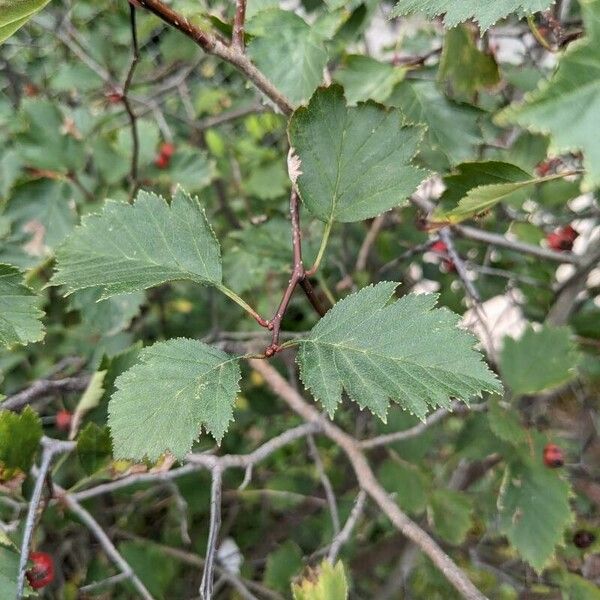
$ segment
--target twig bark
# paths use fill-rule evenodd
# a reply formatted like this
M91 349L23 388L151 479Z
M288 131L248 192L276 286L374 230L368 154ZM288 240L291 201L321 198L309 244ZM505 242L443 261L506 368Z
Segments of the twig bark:
M39 469L37 470L34 489L29 504L20 551L19 569L18 574L16 599L21 600L24 592L26 570L35 524L45 482L53 459L56 454L69 451L73 449L75 443L69 442L64 442L42 438L42 456Z
M372 499L398 530L417 545L443 573L448 580L466 600L485 600L485 596L476 588L466 575L435 541L432 537L406 515L390 497L375 477L357 441L320 415L318 411L307 403L297 391L267 362L256 359L249 359L250 366L261 374L273 392L280 396L288 405L293 410L308 422L320 424L324 433L344 451L354 470L360 486Z
M39 399L49 396L58 395L64 393L81 392L86 389L90 379L88 374L77 376L54 380L42 379L35 382L27 388L9 397L0 405L0 409L18 411Z
M232 47L243 53L245 44L244 39L244 30L246 7L246 0L236 0L236 10L234 20L232 35Z
M334 535L338 535L340 531L340 524L339 513L334 491L330 480L325 471L325 469L313 436L309 434L306 439L308 444L309 450L324 490L328 504L333 527Z
M350 538L355 527L363 512L367 495L365 491L361 489L358 494L350 514L343 527L334 538L329 549L327 556L328 562L335 563L338 555L342 547Z
M210 506L210 522L206 553L204 569L200 589L200 595L203 600L211 600L213 595L214 573L214 568L218 542L218 538L221 522L221 505L222 483L222 468L216 464L212 471L211 499Z

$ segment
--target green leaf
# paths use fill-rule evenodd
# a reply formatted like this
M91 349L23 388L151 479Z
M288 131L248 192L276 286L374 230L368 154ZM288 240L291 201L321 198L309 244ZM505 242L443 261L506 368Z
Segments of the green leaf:
M526 443L527 439L526 431L521 424L517 413L511 409L502 407L498 401L490 401L488 405L489 409L487 413L488 422L491 430L498 438L512 445L517 447Z
M95 423L89 423L78 436L77 443L77 454L80 462L86 474L91 475L107 464L112 455L112 444L108 427L100 427Z
M407 70L388 63L381 62L367 56L359 55L350 55L345 58L340 70L336 72L335 77L336 81L343 85L348 103L353 105L360 101L373 100L377 102L384 102L391 94L395 85L404 79Z
M84 416L90 411L98 406L105 392L104 381L107 371L105 370L99 370L94 372L89 382L87 387L83 393L72 416L71 431L75 433L78 429Z
M450 82L455 92L460 94L469 95L494 86L500 82L500 76L498 66L493 55L483 52L476 45L474 33L469 26L460 26L449 30L445 35L443 48L438 71L438 80L446 82Z
M19 573L19 554L10 549L0 545L0 597L8 599L16 598L18 573Z
M292 103L298 103L307 99L321 82L323 78L323 70L327 62L327 52L320 37L301 17L289 11L274 8L261 11L247 23L247 32L255 37L248 46L248 53L257 66Z
M600 589L598 585L574 573L563 572L558 579L563 595L563 600L600 600Z
M24 344L41 340L44 335L44 329L40 320L45 314L37 308L38 299L34 293L22 283L23 276L18 269L9 265L0 264L0 345L8 346L15 344Z
M417 514L421 513L425 510L427 501L424 478L421 472L416 468L396 460L388 459L381 466L378 470L378 479L384 487L389 493L394 494L394 498L400 507L405 511L411 514Z
M312 97L307 107L301 107L292 116L289 127L289 135L291 144L300 158L302 175L298 178L298 186L303 202L313 215L325 222L339 221L352 222L375 216L403 202L426 176L426 172L410 164L423 134L422 128L403 125L400 111L389 110L371 101L354 108L347 108L341 86L334 85L327 88L320 88Z
M539 573L553 556L556 545L562 542L565 529L572 519L569 501L570 486L554 470L546 468L541 460L536 463L520 463L508 466L505 473L504 481L498 503L500 514L500 528L522 557Z
M465 494L454 490L442 489L437 489L432 492L430 500L430 519L436 534L449 543L455 545L462 544L465 540L468 532L472 526L472 519L473 505L470 499Z
M535 185L564 177L560 174L536 178L514 165L497 161L484 161L486 162L463 163L457 167L456 173L444 178L448 188L442 199L442 203L446 206L450 204L449 199L462 194L455 207L445 210L438 210L432 215L433 220L442 222L457 223L475 216L492 208L500 202L515 200L518 192L526 190Z
M327 561L323 561L317 569L297 584L292 584L292 591L294 600L347 600L349 592L343 565L341 562L337 562L335 566Z
M115 383L117 390L109 402L109 420L114 446L114 453L117 458L143 459L146 455L150 460L157 459L163 452L169 451L178 458L183 458L199 435L202 425L220 442L231 420L241 372L236 358L196 340L179 338L155 344L140 351L138 364L119 376Z
M289 540L279 546L278 549L268 555L265 570L263 581L266 586L275 590L289 593L290 586L290 582L295 575L300 571L303 565L302 560L302 551L295 542Z
M90 332L99 333L104 336L111 336L127 328L134 317L139 314L141 305L145 300L145 294L141 291L125 294L116 295L104 300L100 300L102 293L102 288L89 288L75 292L70 296L69 307L80 312L82 325Z
M500 358L500 371L505 382L515 395L530 394L539 392L557 387L572 379L579 360L579 355L573 343L571 330L567 327L556 328L546 326L538 331L528 328L520 339L505 338L504 345Z
M170 281L186 279L203 284L220 286L222 277L219 245L198 201L179 189L175 194L170 205L157 195L141 191L133 205L108 200L102 213L87 216L57 251L57 270L51 281L51 285L65 285L68 293L92 287L103 287L102 299L124 293L131 293Z
M40 418L28 405L21 414L3 410L0 413L0 470L5 469L10 470L17 469L25 473L29 471L42 436L42 427Z
M483 362L481 355L473 349L474 339L469 333L457 328L459 317L447 310L434 308L437 296L409 294L393 302L389 302L398 283L383 282L373 286L366 287L340 301L313 328L307 339L299 340L298 359L304 384L324 406L330 415L334 414L344 389L352 400L385 420L390 398L423 420L430 407L449 406L451 397L467 401L470 397L481 395L482 391L501 392L501 384Z
M422 123L428 126L424 145L428 154L438 152L451 165L474 158L476 154L477 145L483 141L478 121L483 113L477 109L468 105L453 102L441 94L433 82L425 81L406 81L397 85L386 104L399 108L406 119L413 123Z
M550 153L555 154L583 151L586 170L583 182L584 190L590 190L600 185L600 140L597 133L597 116L600 110L600 0L582 0L581 4L587 35L584 39L570 44L560 60L556 73L550 80L542 84L538 90L526 95L524 102L510 106L497 115L497 123L502 124L517 124L530 130L550 135L551 140Z
M0 43L9 37L19 28L27 22L33 15L44 7L50 0L0 0Z
M532 13L545 10L552 4L552 0L497 0L493 2L483 2L479 0L399 0L391 14L392 17L401 16L416 13L422 13L432 19L444 13L444 25L450 28L462 22L472 19L478 22L483 32L497 21L512 13L519 12Z

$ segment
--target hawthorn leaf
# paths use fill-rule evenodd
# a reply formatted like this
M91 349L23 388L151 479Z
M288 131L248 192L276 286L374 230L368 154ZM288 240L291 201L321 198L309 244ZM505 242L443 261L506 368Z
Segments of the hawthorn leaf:
M88 215L57 250L57 269L50 285L64 285L69 294L77 290L98 287L102 288L101 300L115 295L135 292L173 280L190 280L202 284L220 287L222 279L220 249L219 244L198 201L179 189L175 194L170 205L158 195L141 191L133 205L108 200L101 214Z
M526 330L520 339L516 340L509 337L505 339L500 358L500 369L504 381L515 395L529 394L536 393L555 388L574 378L576 369L580 356L574 344L570 328L545 326L537 332L530 327Z
M449 543L456 545L463 543L473 523L472 515L473 511L473 504L469 496L459 491L448 489L435 489L431 494L429 512L429 518L436 534Z
M436 210L432 216L432 220L438 222L457 223L474 217L492 208L501 202L521 199L518 193L529 189L538 184L562 178L565 174L555 174L544 177L533 177L515 165L497 161L485 161L478 163L463 163L457 167L456 173L445 178L445 182L448 186L447 192L442 196L442 203L448 206L450 197L460 196L451 208Z
M479 0L399 0L391 13L391 17L403 16L414 13L422 13L432 19L444 13L444 25L449 28L463 22L472 19L478 22L482 31L486 30L496 22L512 13L525 13L529 14L545 10L552 4L554 0L497 0L493 2L483 2Z
M431 407L449 407L451 397L466 401L473 396L480 396L483 391L500 392L503 387L474 349L475 339L467 332L456 327L460 317L445 309L435 309L436 294L410 294L390 303L397 282L383 282L373 286L368 286L338 302L315 326L306 339L299 340L298 359L304 384L333 416L344 389L351 399L385 421L390 399L423 420Z
M350 55L345 58L340 70L335 74L335 79L343 86L348 103L352 105L362 101L373 100L377 102L384 102L391 94L395 85L404 79L407 69L383 62L378 61L370 57L361 55Z
M21 273L17 268L10 265L0 264L0 345L7 346L18 344L22 345L41 340L44 335L44 329L40 320L45 314L37 308L38 298L31 290L22 283L23 277Z
M482 138L479 121L483 114L479 109L466 104L461 104L451 101L437 89L435 83L428 81L404 81L397 85L385 104L399 108L405 118L413 123L421 123L427 126L424 146L428 155L436 152L441 153L445 161L451 165L474 158L476 154L476 149Z
M37 413L28 406L19 414L6 410L0 410L0 481L3 474L16 470L27 473L31 466L43 433L41 421Z
M100 427L95 423L91 422L82 430L77 439L77 455L82 467L87 475L91 475L107 465L112 455L112 445L108 426Z
M541 460L536 463L518 463L510 465L506 468L504 480L498 501L500 520L500 528L519 553L539 574L553 555L556 546L562 542L565 529L572 519L569 501L570 486L554 471L545 467Z
M255 37L248 46L248 53L259 68L294 104L307 100L323 79L323 71L328 59L327 51L320 36L299 16L291 12L275 8L261 11L247 23L246 32Z
M454 90L459 94L469 95L494 86L500 82L500 75L498 65L493 55L482 51L477 46L474 33L471 28L465 25L461 25L446 32L438 71L438 80L451 83Z
M523 102L509 106L497 115L496 120L500 125L517 124L532 131L550 135L550 153L555 154L582 151L584 156L585 173L582 187L587 191L600 186L600 140L597 134L598 124L597 117L600 110L600 0L582 0L581 5L587 36L569 45L559 62L557 70L551 79L542 83L537 90L526 95Z
M310 576L303 579L300 582L292 584L292 591L294 600L347 600L349 592L348 585L343 565L340 561L333 565L325 559L321 564Z
M17 597L17 583L19 572L19 561L20 557L18 553L11 548L0 544L0 597L8 599Z
M181 460L191 449L193 442L198 438L202 425L219 443L232 419L234 401L239 390L240 371L237 358L196 340L177 338L164 342L159 342L142 350L139 355L139 362L117 378L115 385L117 389L109 403L109 425L113 440L115 457L140 460L146 457L153 461L167 450Z
M428 174L411 163L423 135L423 127L404 125L401 114L398 110L386 108L370 101L348 109L341 86L333 85L317 90L306 107L301 107L294 112L289 125L290 142L301 161L301 174L298 179L298 188L304 204L315 217L327 223L335 221L351 222L373 217L402 203L416 188Z
M301 571L303 566L302 557L302 552L298 545L292 540L288 540L283 543L275 550L268 555L263 578L263 582L270 588L283 592L289 591L291 579Z
M0 0L0 43L7 39L30 19L33 15L44 7L51 0Z

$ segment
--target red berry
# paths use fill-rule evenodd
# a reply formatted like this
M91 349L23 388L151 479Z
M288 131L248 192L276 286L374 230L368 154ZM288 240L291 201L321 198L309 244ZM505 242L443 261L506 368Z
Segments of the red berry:
M155 159L155 164L157 168L161 169L165 169L169 166L170 160L171 159L163 154L159 154Z
M555 444L549 443L544 447L543 454L543 460L545 465L550 468L559 468L563 466L565 461L564 458L564 454L562 450L559 446Z
M579 530L574 533L573 539L573 544L577 547L581 549L587 548L593 544L596 538L596 537L592 532L585 530Z
M580 234L570 225L563 228L560 228L549 234L546 237L547 242L549 247L558 251L569 251L573 248L573 243Z
M430 246L430 250L439 254L446 254L447 252L447 247L446 243L441 240L438 240Z
M52 557L50 554L43 552L31 552L29 558L33 565L26 573L27 579L32 588L37 589L44 587L51 583L54 579L54 562Z
M25 96L30 97L35 97L39 95L40 91L37 85L36 85L32 83L26 83L23 87L23 92Z
M66 409L62 409L57 412L55 419L55 424L58 429L63 431L67 431L70 429L72 418L72 413Z
M175 146L171 143L162 143L159 150L160 155L161 155L167 158L171 158L175 151Z

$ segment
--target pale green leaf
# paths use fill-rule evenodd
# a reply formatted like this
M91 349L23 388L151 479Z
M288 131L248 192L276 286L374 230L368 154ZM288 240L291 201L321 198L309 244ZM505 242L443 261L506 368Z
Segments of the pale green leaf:
M500 516L500 528L519 553L537 572L541 572L553 555L556 545L562 542L565 529L572 519L569 501L570 486L554 470L547 468L540 459L535 463L509 465L506 470L502 489L498 501Z
M397 85L386 104L399 108L406 119L413 123L424 123L427 127L424 146L426 150L425 160L429 159L429 154L437 152L451 165L474 158L478 144L482 142L479 121L483 113L472 106L452 102L438 90L434 82L426 81L404 81Z
M558 578L563 595L563 600L600 600L600 588L597 584L582 577L574 573L564 572Z
M270 588L283 592L289 592L291 579L302 569L302 552L296 543L291 540L288 540L279 546L275 551L270 553L267 558L263 581Z
M292 591L294 600L347 600L349 592L343 565L341 562L337 562L335 566L328 561L323 561L319 567L307 577L298 583L292 585Z
M365 55L351 55L346 57L340 69L335 74L336 81L343 85L345 94L349 104L353 105L360 101L373 100L377 102L384 102L391 94L395 85L404 79L406 72L405 68L395 66L391 64L378 61Z
M19 573L19 554L11 549L6 547L0 546L0 597L8 599L16 598L18 573Z
M497 0L493 1L470 0L399 0L392 12L392 16L400 16L415 13L424 13L429 19L444 14L444 22L447 27L453 27L459 23L472 19L478 22L482 30L486 30L497 21L513 13L532 13L545 10L552 4L553 0Z
M492 208L501 202L512 201L516 199L519 192L524 192L538 184L562 178L563 174L556 174L543 177L533 177L515 165L496 161L487 161L479 163L465 163L458 165L456 173L445 178L449 191L442 199L444 206L448 205L450 196L456 197L462 190L461 196L456 205L446 209L436 210L432 216L432 220L441 222L458 223L464 220L472 218Z
M352 400L385 420L390 398L423 420L430 407L449 406L451 397L466 401L473 396L479 396L483 391L498 392L502 389L500 383L484 363L480 354L473 349L475 340L469 333L457 328L459 317L445 309L434 309L437 296L410 294L390 303L397 283L384 282L366 287L340 301L317 324L306 339L300 340L298 357L303 383L333 416L344 389Z
M160 196L141 191L133 205L108 200L102 213L84 217L81 224L57 250L57 270L51 281L52 285L65 285L68 293L92 287L103 287L102 298L138 291L170 281L186 279L203 284L220 286L221 282L221 262L219 245L198 201L179 189L169 206Z
M6 39L29 20L33 15L44 7L50 0L0 0L0 43Z
M550 152L554 154L583 151L586 170L583 182L584 188L591 189L600 185L600 139L597 133L600 108L600 0L582 0L581 4L587 36L582 40L571 43L559 62L557 71L549 81L542 83L538 90L526 95L524 102L510 106L496 116L499 124L517 124L533 131L550 135L551 143Z
M452 29L446 33L438 71L438 80L446 82L450 82L454 90L459 94L469 95L494 86L500 82L500 76L498 66L492 54L481 51L477 46L474 33L471 28L463 25Z
M15 344L24 344L41 340L44 334L44 329L40 320L44 313L37 308L38 300L34 293L22 283L23 277L18 269L9 265L0 264L0 345L8 346Z
M432 492L430 500L430 520L436 534L449 543L457 545L463 543L472 525L473 504L467 495L458 491L447 489L437 489Z
M301 17L289 11L274 8L261 11L247 23L247 32L255 37L248 46L248 54L261 70L273 83L280 90L294 103L298 103L309 98L312 93L323 79L323 70L327 62L327 52L320 37Z
M538 331L528 328L520 339L516 340L506 337L500 359L500 370L504 381L515 395L530 394L558 387L575 377L575 370L579 360L579 355L573 342L571 330L567 327L552 327L546 326Z
M183 458L199 435L202 425L219 443L232 419L233 406L238 389L240 374L237 359L219 350L195 340L180 338L154 344L142 350L137 364L118 377L115 383L117 389L109 402L109 420L116 457L138 459L147 458L154 460L164 452L169 451L179 458Z
M312 214L324 222L340 221L351 222L375 216L403 202L426 176L426 172L410 164L424 132L421 127L403 125L400 111L387 109L370 101L353 108L347 108L341 86L334 85L317 90L306 107L299 108L290 119L289 132L291 144L300 158L302 175L298 178L298 187L303 201Z
M382 463L377 472L378 479L384 487L394 498L400 507L407 513L417 515L421 513L425 510L427 501L427 496L425 488L425 478L419 469L409 464L406 464L396 460L388 459Z
M490 429L498 438L514 446L519 446L527 442L527 433L521 423L517 412L510 407L502 407L498 401L489 401L487 416Z

